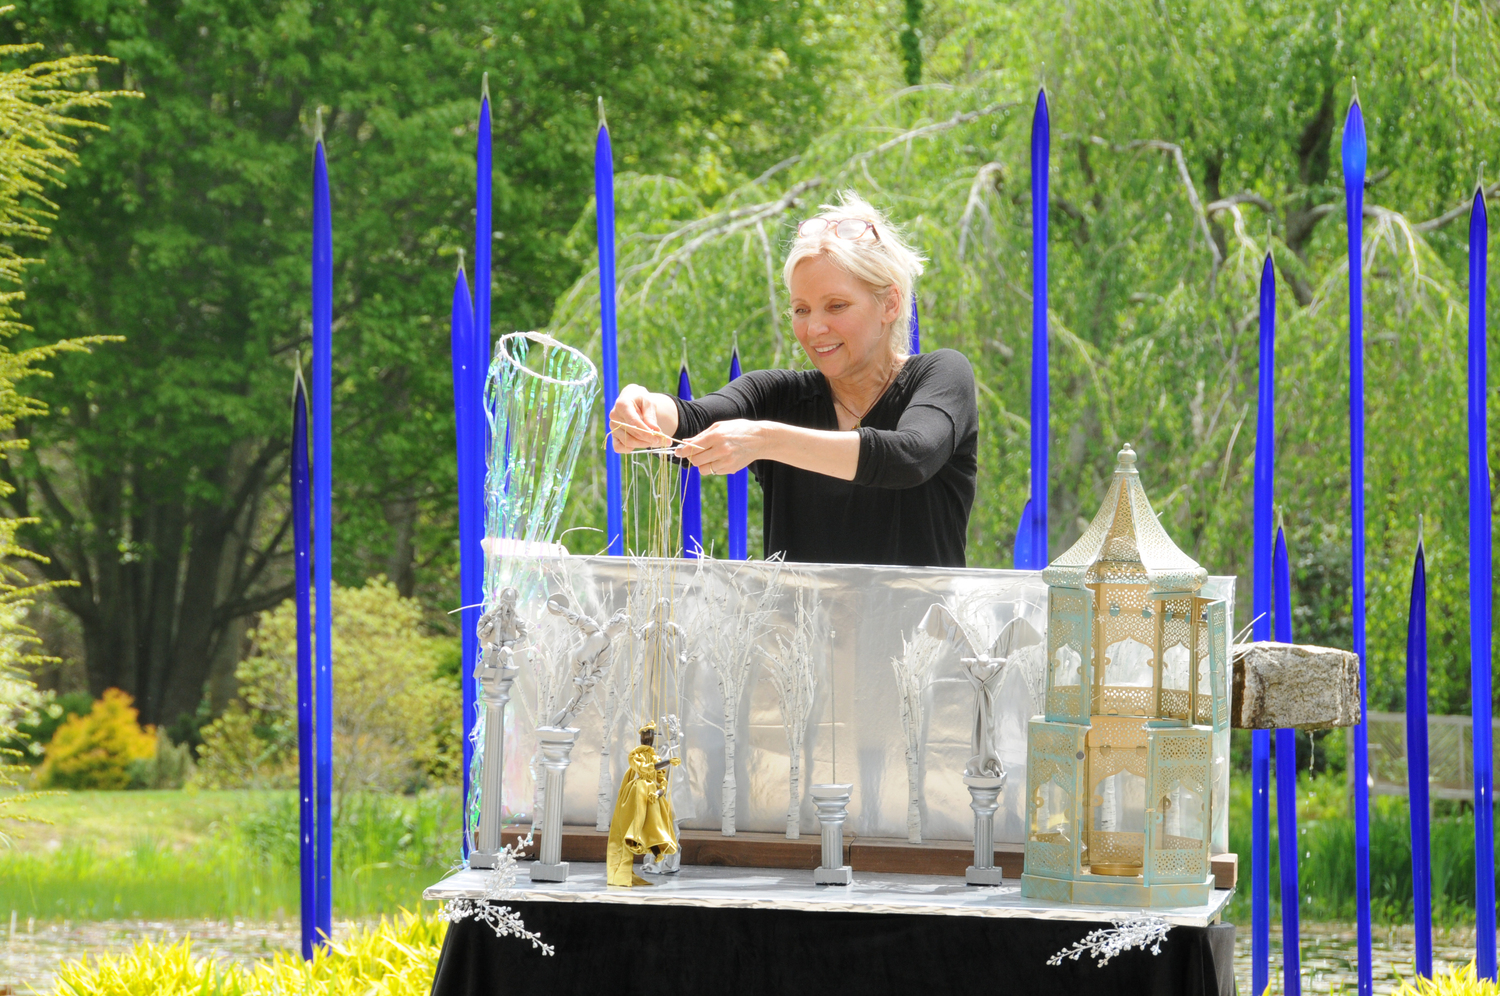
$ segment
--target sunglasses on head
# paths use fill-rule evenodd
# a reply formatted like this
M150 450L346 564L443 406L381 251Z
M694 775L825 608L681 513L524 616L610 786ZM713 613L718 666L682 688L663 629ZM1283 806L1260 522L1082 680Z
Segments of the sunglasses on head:
M830 231L837 237L851 241L859 239L868 231L874 235L875 241L879 242L879 234L874 224L868 221L853 218L833 219L822 217L813 217L800 223L797 230L800 236L809 237L816 237Z

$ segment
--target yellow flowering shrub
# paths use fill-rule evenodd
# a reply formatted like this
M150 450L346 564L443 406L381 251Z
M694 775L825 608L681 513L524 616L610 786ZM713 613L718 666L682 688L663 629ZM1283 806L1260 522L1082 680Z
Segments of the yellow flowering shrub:
M44 761L36 776L41 787L83 789L123 789L129 786L131 762L154 758L158 742L153 727L141 728L131 695L117 689L108 689L86 715L72 717L57 729L46 749Z
M353 931L348 937L337 940L308 963L293 954L281 953L250 968L193 955L190 938L169 946L145 940L126 953L66 963L59 970L55 991L61 996L303 996L425 996L430 991L447 924L433 918L404 913L400 918Z

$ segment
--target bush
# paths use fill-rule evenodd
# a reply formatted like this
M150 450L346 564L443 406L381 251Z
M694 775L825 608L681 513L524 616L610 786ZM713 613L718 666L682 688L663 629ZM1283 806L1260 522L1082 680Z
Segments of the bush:
M1490 980L1477 978L1475 963L1471 962L1467 966L1446 972L1439 972L1431 979L1404 980L1393 996L1500 996L1500 987Z
M454 781L461 767L460 696L457 680L439 673L454 641L425 635L421 604L405 598L384 578L373 579L360 588L333 587L334 767L337 791L412 791L429 783ZM238 696L221 717L205 728L199 754L198 783L211 788L279 788L295 786L297 773L296 603L289 600L262 616L254 633L251 654L237 667Z
M127 768L129 789L181 789L194 773L193 750L188 744L175 744L164 729L158 728L156 732L156 748L153 757L131 761Z
M131 763L153 758L158 744L154 728L141 729L132 697L119 689L108 689L87 715L72 717L57 728L46 750L45 759L37 774L37 783L43 787L82 789L125 789L130 783Z
M144 993L178 996L278 996L296 993L369 993L384 996L425 996L430 990L447 925L434 918L404 913L398 920L383 920L375 927L356 930L306 963L297 955L282 953L251 968L193 956L190 939L169 946L145 940L126 953L64 964L58 972L57 991L84 996L131 996Z
M40 763L45 753L46 747L60 726L73 716L85 716L91 711L94 700L87 692L75 692L58 695L52 691L38 692L34 703L15 724L13 738L5 745L22 750L34 765Z

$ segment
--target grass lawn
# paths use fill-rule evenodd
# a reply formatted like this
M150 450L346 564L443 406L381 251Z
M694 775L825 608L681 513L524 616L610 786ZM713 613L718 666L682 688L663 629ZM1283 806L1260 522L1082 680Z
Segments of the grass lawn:
M122 856L148 839L157 847L177 852L192 851L233 826L237 819L294 795L288 791L214 791L164 790L160 791L70 791L46 795L25 804L21 812L47 822L17 824L10 830L16 854L45 854L72 847L89 847L101 855Z
M56 794L26 803L21 811L49 822L18 825L13 849L0 852L0 920L13 909L20 919L230 919L280 920L297 917L299 889L297 801L291 791L82 791ZM334 840L334 906L338 917L364 917L420 908L421 889L440 878L458 854L458 801L454 790L438 790L413 797L368 795L348 797L336 808Z

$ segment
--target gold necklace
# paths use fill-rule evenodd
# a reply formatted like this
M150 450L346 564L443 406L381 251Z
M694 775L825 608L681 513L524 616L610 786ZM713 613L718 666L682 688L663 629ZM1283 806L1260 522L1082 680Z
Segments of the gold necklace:
M855 417L855 422L848 431L852 431L861 427L863 420L873 409L880 402L899 369L899 365L894 365L886 381L872 403L868 406L863 414L858 414L845 403L834 393L830 383L830 391L836 403L848 413Z

